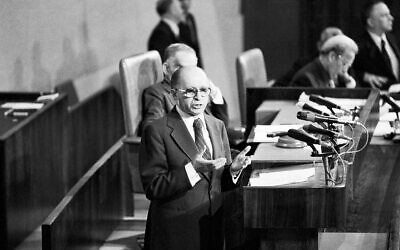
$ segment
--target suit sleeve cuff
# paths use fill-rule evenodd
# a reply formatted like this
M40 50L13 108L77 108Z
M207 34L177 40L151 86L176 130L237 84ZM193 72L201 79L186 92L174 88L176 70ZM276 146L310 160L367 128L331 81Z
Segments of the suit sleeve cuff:
M231 169L230 172L232 178L232 182L235 184L237 184L237 183L239 179L243 169L240 170L236 172L233 172Z
M195 184L201 180L201 178L194 168L190 161L189 164L188 162L185 166L185 170L186 172L191 185L193 186L191 187L195 186Z

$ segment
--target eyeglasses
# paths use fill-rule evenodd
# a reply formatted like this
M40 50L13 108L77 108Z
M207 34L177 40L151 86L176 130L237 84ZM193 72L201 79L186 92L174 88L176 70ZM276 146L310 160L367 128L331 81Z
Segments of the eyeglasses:
M198 93L200 97L205 97L209 95L211 91L211 89L209 88L199 88L201 89L193 88L189 88L185 89L174 89L175 91L180 92L186 97L191 98L195 97Z

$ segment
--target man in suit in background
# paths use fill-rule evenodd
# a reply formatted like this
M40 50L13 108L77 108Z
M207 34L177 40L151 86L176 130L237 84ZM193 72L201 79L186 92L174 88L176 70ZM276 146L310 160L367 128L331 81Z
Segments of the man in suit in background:
M164 51L170 44L175 43L181 42L179 27L180 22L184 21L184 15L182 7L179 0L158 0L156 4L156 9L161 19L157 26L153 30L148 41L148 50L157 50L160 54L163 61L165 60L164 55Z
M142 121L140 126L142 131L145 126L151 122L164 116L173 108L176 103L172 95L171 80L172 74L179 68L183 66L197 66L197 59L195 51L187 45L179 43L169 45L165 51L163 67L164 77L163 81L155 84L145 89L142 96ZM215 117L223 121L226 127L228 125L229 119L227 105L219 88L211 82L210 85L211 90L210 97L210 102L207 107L206 113Z
M400 51L395 37L389 33L392 29L394 19L387 5L382 1L370 1L364 6L362 14L362 20L365 30L358 42L360 50L355 59L353 67L359 82L365 87L371 87L383 89L387 89L393 83L399 81L399 67Z
M184 15L184 21L182 21L179 25L181 38L182 42L183 42L193 48L196 52L196 53L198 60L198 66L203 68L202 58L200 52L200 47L197 32L197 28L196 24L195 19L192 13L188 12L191 6L191 0L180 0Z
M321 47L320 52L318 57L298 71L293 78L290 86L312 87L319 88L327 88L342 87L355 88L355 80L348 74L348 70L351 66L358 51L357 44L350 38L344 35L337 35L328 39Z
M283 75L277 79L274 85L275 87L284 86L288 86L291 81L292 80L294 75L303 67L307 64L314 60L319 54L319 52L324 42L330 38L330 37L343 34L343 33L340 28L334 27L327 27L321 32L320 37L320 39L319 39L316 44L317 52L311 56L309 56L297 59L292 65L290 69Z
M222 191L234 188L240 177L242 170L250 164L251 158L245 154L251 149L248 145L232 162L227 135L223 122L204 113L210 95L210 82L203 70L195 66L182 67L174 72L171 80L173 94L177 104L170 113L146 126L142 136L142 142L139 155L139 166L146 197L151 200L146 227L145 238L145 249L155 250L198 249L210 250L215 249L223 249L223 230Z

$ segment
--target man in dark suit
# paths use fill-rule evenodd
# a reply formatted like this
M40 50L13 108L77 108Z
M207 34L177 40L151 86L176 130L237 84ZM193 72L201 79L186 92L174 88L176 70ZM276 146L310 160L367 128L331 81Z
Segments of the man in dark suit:
M199 250L223 249L223 235L222 192L235 187L243 169L250 164L251 160L246 154L250 149L249 145L231 161L228 139L223 122L204 113L208 101L210 90L209 80L203 70L194 66L179 68L172 76L173 93L177 104L172 111L162 118L155 121L146 126L142 138L139 156L139 166L146 197L151 200L146 227L145 238L145 249L155 250L159 249L166 250L186 249Z
M158 0L156 4L156 9L161 19L157 26L153 30L148 41L148 50L157 50L160 54L164 62L164 50L171 44L181 42L180 33L178 24L184 20L184 16L182 8L179 0Z
M394 17L390 14L390 11L386 4L382 1L370 1L363 7L362 19L365 31L357 42L359 46L359 52L355 59L353 67L359 82L365 87L371 87L383 89L387 89L391 84L399 81L399 69L400 51L396 39L389 33L392 29Z
M188 45L193 48L196 52L196 53L198 60L198 65L199 67L203 67L202 57L201 56L200 51L199 38L198 40L197 28L195 19L193 15L189 10L191 6L191 0L180 0L184 15L184 21L183 21L179 23L180 33L181 38L182 42Z
M171 93L171 86L170 82L172 74L179 68L183 66L197 66L197 58L194 50L185 44L177 43L178 44L173 44L167 47L165 51L165 57L166 59L163 64L164 80L145 89L142 96L142 119L140 131L148 124L153 121L164 116L173 108L176 103ZM228 125L229 119L227 105L219 88L211 82L210 102L207 107L205 112L223 121L226 127Z
M294 76L290 85L290 86L313 87L317 88L342 87L355 88L355 80L348 74L348 70L353 62L358 50L357 44L350 38L344 35L337 35L328 39L321 47L318 57L298 71Z

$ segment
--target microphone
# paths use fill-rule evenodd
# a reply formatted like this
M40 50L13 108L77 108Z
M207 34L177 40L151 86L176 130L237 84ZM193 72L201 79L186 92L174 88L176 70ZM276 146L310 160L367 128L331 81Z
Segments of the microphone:
M320 128L312 124L308 124L303 126L303 130L309 133L314 133L319 134L326 135L332 138L337 138L344 139L349 141L352 139L349 137L344 135L337 132L326 129Z
M313 136L302 130L294 129L289 129L288 132L288 136L289 136L295 139L305 142L310 145L311 144L319 144L324 147L332 147L332 145L331 144L320 140Z
M390 105L394 111L395 112L399 112L400 110L400 106L398 105L397 104L393 98L388 94L381 94L380 96L382 99L384 101Z
M351 113L349 110L345 109L338 105L328 100L327 99L320 96L315 95L311 94L309 98L310 101L317 103L321 105L323 105L331 109L333 108L342 110L346 112Z
M331 115L327 113L312 106L307 103L303 102L299 102L295 105L305 110L307 110L313 112L317 114L328 116L329 116Z
M288 132L287 131L283 131L281 132L277 132L269 133L268 132L267 137L271 137L284 136L288 135Z
M342 119L325 116L317 115L313 113L304 111L299 111L297 114L297 118L303 120L314 122L320 122L335 123L351 125L355 125L359 123L358 122L349 120L344 120Z

